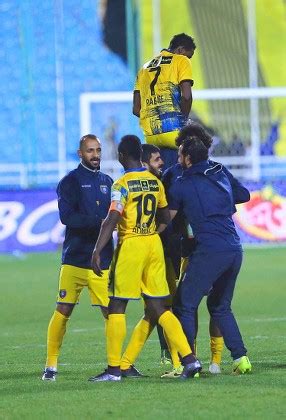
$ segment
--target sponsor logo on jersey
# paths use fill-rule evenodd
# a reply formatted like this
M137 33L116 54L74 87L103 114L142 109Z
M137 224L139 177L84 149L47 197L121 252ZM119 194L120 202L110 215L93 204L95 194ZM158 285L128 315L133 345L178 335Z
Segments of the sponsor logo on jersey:
M91 185L89 184L84 184L80 186L83 188L91 188Z
M131 180L127 182L129 191L132 192L144 192L149 191L154 192L159 191L159 186L157 180Z

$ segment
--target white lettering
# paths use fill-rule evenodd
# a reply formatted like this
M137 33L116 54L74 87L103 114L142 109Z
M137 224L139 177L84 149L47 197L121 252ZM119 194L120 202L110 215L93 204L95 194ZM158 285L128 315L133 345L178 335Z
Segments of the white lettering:
M57 199L52 201L48 202L37 208L27 216L27 217L21 224L19 228L17 233L17 237L18 241L25 245L30 246L34 246L43 244L49 241L51 236L50 229L42 233L33 233L32 230L34 226L41 218L49 213L54 212L58 212Z
M14 201L8 202L0 202L0 240L7 238L15 232L17 228L17 220L24 210L24 206L22 203Z

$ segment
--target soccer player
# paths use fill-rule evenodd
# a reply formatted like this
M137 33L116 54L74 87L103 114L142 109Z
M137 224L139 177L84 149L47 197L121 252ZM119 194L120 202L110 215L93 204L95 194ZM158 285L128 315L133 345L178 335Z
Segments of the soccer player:
M182 208L188 222L191 226L197 243L195 250L189 258L187 269L177 291L174 304L174 311L180 320L191 347L194 347L195 331L195 315L203 296L207 294L207 304L210 315L222 333L226 346L231 352L233 360L233 372L238 374L251 372L251 365L246 355L247 351L244 345L239 329L231 309L231 303L237 278L242 262L242 248L232 218L235 211L235 204L249 201L250 197L248 190L244 187L219 163L213 163L208 160L208 149L200 137L195 135L193 136L186 136L179 148L179 162L185 169L182 176L175 181L169 192L169 204L172 217Z
M150 172L160 179L162 175L162 170L164 163L161 157L160 150L158 147L151 144L142 144L142 162L149 172ZM164 336L163 330L161 326L157 324L157 330L160 344L161 352L161 365L167 365L172 363L172 361L168 346ZM169 288L171 295L173 295L175 290L175 277L174 275L170 277L168 267L166 267L166 275ZM167 262L165 258L166 265ZM171 301L170 304L171 307Z
M108 269L111 262L113 251L112 240L108 241L101 251L101 265L103 274L101 278L96 275L91 268L91 256L98 236L102 221L106 217L110 204L110 199L112 179L100 171L101 147L100 140L95 135L89 134L80 139L78 154L81 160L79 166L63 178L59 183L57 189L59 213L61 222L66 226L62 255L62 264L59 277L59 289L56 309L50 321L47 334L47 354L46 365L42 379L52 381L56 380L57 366L59 353L66 330L66 325L78 300L83 287L87 287L90 295L92 306L99 306L104 317L107 318L108 296Z
M160 54L145 64L138 72L133 95L133 114L139 117L141 127L145 137L146 143L155 145L159 147L161 151L161 156L164 162L164 168L168 168L177 162L177 149L175 141L179 131L186 123L192 106L192 87L193 83L192 74L192 70L190 58L193 56L196 46L192 37L182 33L174 36L171 40L168 49L163 49Z
M101 252L110 239L113 231L117 224L119 241L112 263L110 279L110 301L108 309L109 314L107 325L107 351L108 367L103 373L91 378L92 381L120 381L122 375L126 376L126 372L121 372L120 365L122 348L126 333L125 311L129 299L139 299L143 296L145 303L145 315L135 327L136 333L145 341L153 327L157 322L162 326L168 339L177 350L181 357L184 368L181 378L194 377L201 369L200 362L193 356L179 322L172 312L165 307L165 298L170 296L165 274L165 265L162 244L156 229L155 220L156 214L160 222L158 232L163 230L169 221L170 217L163 185L158 178L146 170L141 164L142 149L139 137L128 135L122 138L118 146L119 160L125 170L125 174L113 184L110 210L102 225L100 233L93 253L92 264L95 273L100 276L102 272Z
M147 170L160 179L161 179L162 175L162 171L164 163L161 156L160 151L160 150L157 146L150 144L142 144L142 160L143 166L145 166Z

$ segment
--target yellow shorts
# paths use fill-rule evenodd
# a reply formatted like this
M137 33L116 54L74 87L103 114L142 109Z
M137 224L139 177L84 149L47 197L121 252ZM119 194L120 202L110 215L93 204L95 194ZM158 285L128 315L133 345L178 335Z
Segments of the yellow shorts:
M78 303L82 288L87 286L90 297L92 306L98 306L107 307L109 302L108 293L108 270L103 270L103 277L98 277L92 270L69 265L62 265L61 267L59 279L59 290L57 298L57 303L75 304Z
M170 132L153 135L151 135L145 136L145 140L147 144L152 144L160 148L170 148L177 149L177 147L175 141L178 136L179 132L180 131L174 131Z
M169 296L169 290L166 278L165 264L162 244L158 234L146 236L138 236L126 238L116 249L112 263L110 273L109 296L124 299L140 299L141 295L148 297L165 297Z

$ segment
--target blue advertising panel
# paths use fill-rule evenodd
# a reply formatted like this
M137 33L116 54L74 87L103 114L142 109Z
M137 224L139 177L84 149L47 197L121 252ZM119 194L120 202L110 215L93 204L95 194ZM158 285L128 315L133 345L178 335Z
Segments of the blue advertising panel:
M0 253L12 253L16 251L28 252L57 250L62 243L65 228L59 220L56 193L52 190L28 190L26 191L10 191L0 192ZM247 203L237 205L237 212L233 217L243 244L286 244L286 181L270 183L260 182L252 182L244 183L251 192L251 200Z
M63 241L64 227L59 220L56 193L51 190L29 190L23 191L0 192L0 253L11 253L17 251L27 252L56 250Z

